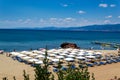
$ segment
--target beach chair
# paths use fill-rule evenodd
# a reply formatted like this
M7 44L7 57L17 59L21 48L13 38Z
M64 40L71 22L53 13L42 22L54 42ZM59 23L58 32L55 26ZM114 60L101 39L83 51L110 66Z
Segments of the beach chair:
M52 65L53 65L53 62L52 61L47 64Z
M116 59L114 59L118 62L120 62L120 57L116 57Z
M71 65L70 67L71 69L75 69L77 67L75 65Z
M93 63L89 63L89 62L85 64L89 67L94 67L94 64Z
M88 67L93 67L95 65L91 64L87 64Z
M85 68L86 66L86 64L79 64L80 69L81 68Z
M100 62L97 61L92 64L99 66L100 66Z
M10 57L14 60L16 60L16 56L14 56Z
M38 64L33 64L35 63L31 64L32 67L36 67L40 65Z
M110 60L114 63L116 63L118 62L114 59L112 59Z
M16 59L20 62L24 62L24 60L23 60L19 57Z
M100 61L99 64L101 65L105 65L106 63L106 61Z
M67 67L62 66L61 70L66 71L67 69Z
M109 64L114 63L110 60L106 60L106 63Z
M59 70L57 68L53 68L53 72L58 72Z

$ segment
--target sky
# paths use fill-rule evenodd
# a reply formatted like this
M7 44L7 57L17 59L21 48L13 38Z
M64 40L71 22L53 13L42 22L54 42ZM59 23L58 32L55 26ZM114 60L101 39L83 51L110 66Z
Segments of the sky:
M95 25L112 24L120 24L120 0L0 0L0 28L27 28L46 27L74 27L91 25Z

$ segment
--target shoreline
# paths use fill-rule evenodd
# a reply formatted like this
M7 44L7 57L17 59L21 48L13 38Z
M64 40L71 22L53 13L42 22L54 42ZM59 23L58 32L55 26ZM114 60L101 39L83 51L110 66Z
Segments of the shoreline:
M13 78L13 76L15 76L17 80L22 80L23 78L23 70L25 70L27 74L28 73L30 75L30 79L33 80L34 78L34 68L29 65L23 63L17 62L19 61L14 60L10 57L8 57L4 54L0 54L0 68L1 66L0 71L0 79L2 79L4 77L8 77L9 80L12 80ZM90 72L90 74L94 73L95 77L96 80L111 80L109 79L114 78L114 76L116 76L120 77L119 73L120 74L119 70L120 71L119 65L120 65L119 61L118 63L114 63L105 65L90 67L88 69ZM110 53L114 54L117 54L118 51L116 50L95 50L93 51L98 51L103 53L104 55L107 54L112 54Z

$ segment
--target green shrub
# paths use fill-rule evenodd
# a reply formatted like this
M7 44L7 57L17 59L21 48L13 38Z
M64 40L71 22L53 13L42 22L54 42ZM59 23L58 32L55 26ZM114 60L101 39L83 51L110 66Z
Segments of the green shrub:
M64 71L60 69L60 66L59 68L57 73L56 73L58 77L58 80L90 80L90 73L88 71L88 67L80 68L76 67L72 64L68 64L68 69ZM93 73L91 78L93 79L91 80L95 80L94 75ZM60 62L58 65L61 66Z
M50 73L48 69L49 67L47 56L48 56L47 52L47 48L46 47L45 56L45 57L43 61L43 66L36 66L35 73L35 80L54 80L54 76L51 74Z
M24 80L30 80L28 73L27 75L24 69L23 73L25 74L23 74Z

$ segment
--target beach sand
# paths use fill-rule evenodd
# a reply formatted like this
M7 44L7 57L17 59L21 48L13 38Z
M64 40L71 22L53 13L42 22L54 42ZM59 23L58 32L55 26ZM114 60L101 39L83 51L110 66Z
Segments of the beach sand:
M17 61L12 59L13 58L8 57L4 54L0 54L0 80L2 80L3 77L8 77L9 80L12 80L13 78L13 76L15 76L17 80L23 80L23 70L27 70L26 71L30 76L31 79L29 80L34 80L34 68L29 65L27 65L23 63L21 63ZM96 80L110 80L110 79L115 77L113 76L117 76L120 77L120 63L111 63L113 64L102 65L100 66L90 67L89 70L91 74L94 73L95 77ZM117 51L115 50L96 50L103 53L104 54L117 54Z
M29 65L27 65L23 63L17 62L19 61L14 60L10 57L8 57L4 55L1 55L0 53L0 80L2 80L3 77L7 77L9 80L13 80L13 76L15 76L17 80L23 80L23 70L25 70L27 74L28 73L30 76L31 80L35 80L33 79L34 77L34 68Z

